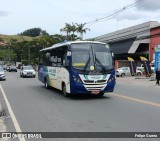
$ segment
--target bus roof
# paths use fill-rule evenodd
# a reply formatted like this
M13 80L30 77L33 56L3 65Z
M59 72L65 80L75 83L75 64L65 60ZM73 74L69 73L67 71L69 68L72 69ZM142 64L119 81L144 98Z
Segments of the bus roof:
M74 43L95 43L102 44L106 44L106 43L94 41L66 41L68 42L63 42L56 44L55 44L50 47L43 49L40 50L40 52L50 50L54 48L58 48L58 47L70 45Z

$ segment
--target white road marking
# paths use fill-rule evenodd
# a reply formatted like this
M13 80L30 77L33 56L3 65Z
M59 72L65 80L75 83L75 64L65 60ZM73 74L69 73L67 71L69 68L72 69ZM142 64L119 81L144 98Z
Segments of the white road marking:
M16 130L16 132L22 132L22 131L15 116L13 111L8 100L4 91L1 85L0 84L0 89L4 98L5 101L10 115L13 122L14 126ZM27 141L23 138L19 138L19 141Z

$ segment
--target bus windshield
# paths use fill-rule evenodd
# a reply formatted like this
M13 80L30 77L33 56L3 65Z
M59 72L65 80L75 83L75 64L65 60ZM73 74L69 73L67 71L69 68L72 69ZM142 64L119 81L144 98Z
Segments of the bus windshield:
M74 69L82 71L87 71L88 73L91 69L91 66L95 67L94 68L94 70L102 72L113 69L113 61L111 53L109 48L108 45L95 43L90 44L88 43L83 43L81 44L72 44L71 48L72 54L72 65Z

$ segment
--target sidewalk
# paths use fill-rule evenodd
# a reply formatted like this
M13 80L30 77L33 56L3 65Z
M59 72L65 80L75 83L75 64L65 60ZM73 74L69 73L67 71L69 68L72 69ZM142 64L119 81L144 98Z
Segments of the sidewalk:
M1 101L0 104L0 132L6 132L6 127L4 123L4 117L1 117L1 114L3 110L2 108ZM2 141L1 137L0 140L1 141ZM4 138L3 141L5 141Z
M159 87L160 89L160 86L156 85L156 80L152 80L154 79L151 77L116 77L117 84L120 83L125 83L129 85L137 85L146 86L155 87Z
M0 117L0 132L6 132L6 127L4 123L4 118L2 117Z
M7 132L6 127L4 123L4 118L2 117L0 117L0 132ZM9 139L6 139L2 138L4 139L0 138L0 141L9 141Z
M4 115L1 115L3 111L2 105L1 102L1 97L0 99L0 132L7 132L7 130L4 122L5 118L5 117L2 116ZM0 138L0 141L9 141L9 139L4 139ZM1 95L1 90L0 93Z

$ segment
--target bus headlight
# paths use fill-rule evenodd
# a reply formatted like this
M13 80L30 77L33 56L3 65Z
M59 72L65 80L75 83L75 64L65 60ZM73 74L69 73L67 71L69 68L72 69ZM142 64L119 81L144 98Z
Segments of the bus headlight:
M73 79L75 82L82 83L82 80L76 76L74 75L73 74Z

